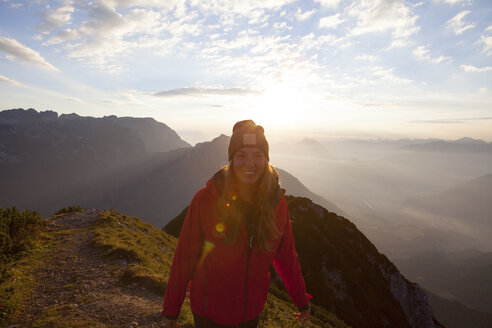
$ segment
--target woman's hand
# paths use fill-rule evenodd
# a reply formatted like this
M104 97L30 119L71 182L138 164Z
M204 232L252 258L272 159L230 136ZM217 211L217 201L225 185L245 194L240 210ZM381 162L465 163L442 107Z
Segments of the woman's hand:
M302 324L306 323L309 320L310 316L311 309L309 308L299 313L294 313L295 317L296 317L295 319L299 321Z
M165 326L167 328L177 328L178 326L178 324L177 319L169 319L165 317L164 316L164 320Z

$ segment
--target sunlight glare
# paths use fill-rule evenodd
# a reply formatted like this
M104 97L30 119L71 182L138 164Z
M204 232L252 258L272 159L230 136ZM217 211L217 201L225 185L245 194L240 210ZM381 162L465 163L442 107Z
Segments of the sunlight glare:
M303 93L291 85L282 83L277 85L273 85L267 88L260 98L254 109L254 116L257 121L260 122L266 126L277 127L284 127L291 126L298 123L302 116L306 104Z

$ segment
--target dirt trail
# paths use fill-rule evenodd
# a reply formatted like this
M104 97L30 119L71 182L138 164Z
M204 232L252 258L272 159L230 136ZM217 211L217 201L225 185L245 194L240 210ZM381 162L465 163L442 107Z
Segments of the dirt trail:
M91 245L91 240L94 234L91 230L99 218L99 212L94 209L66 215L55 219L49 229L60 233L58 237L58 243L48 255L45 264L35 272L35 278L37 285L21 309L17 320L10 328L37 326L66 327L164 327L160 314L162 297L146 290L134 284L129 286L123 286L110 266L116 264L103 257L103 251ZM50 320L54 321L55 325L47 324Z

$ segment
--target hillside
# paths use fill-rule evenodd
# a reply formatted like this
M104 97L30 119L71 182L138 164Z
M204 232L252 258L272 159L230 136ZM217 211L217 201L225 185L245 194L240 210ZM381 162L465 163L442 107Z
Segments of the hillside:
M474 250L467 250L459 252L423 252L408 258L395 260L395 262L403 273L410 279L415 280L424 288L439 296L458 301L470 308L484 312L489 312L492 316L492 252L481 252Z
M403 210L408 213L419 213L428 217L434 217L434 220L441 223L443 229L447 228L462 232L475 239L485 245L488 249L492 248L492 223L490 219L492 211L492 174L488 174L466 182L457 185L442 192L429 195L425 197L414 197L408 200L404 205Z
M22 209L35 209L44 216L48 216L61 207L88 199L94 195L94 191L103 189L108 182L108 177L119 177L122 172L126 174L155 156L154 151L168 151L181 147L190 147L174 131L165 125L149 118L119 118L111 116L101 118L83 117L74 114L58 116L56 112L51 111L39 112L33 109L15 109L0 112L0 194L0 207L16 206Z
M492 154L492 143L488 143L482 140L478 140L467 137L452 141L437 140L426 143L413 145L404 145L401 149L418 152L431 152L454 153L487 153Z
M27 276L22 279L26 283L20 283L22 300L15 311L0 317L0 324L10 327L51 327L55 328L78 327L162 327L161 304L177 239L134 217L129 217L114 211L90 210L83 210L77 212L57 215L47 220L47 238L53 241L43 258L27 256L27 261L30 265ZM271 293L261 319L260 328L286 327L302 327L291 319L296 307ZM349 327L333 315L319 307L309 324L303 327ZM180 318L180 327L193 328L188 298L184 304ZM0 282L0 291L4 296L8 287L4 285L5 279L15 280L19 262L13 264L10 278L2 275ZM12 302L8 296L0 302L0 307L5 308L3 302Z
M209 142L200 143L192 147L182 141L176 133L167 126L152 119L109 116L103 118L81 117L76 114L60 115L54 112L38 112L33 109L25 110L17 109L0 112L0 207L16 206L22 209L35 209L45 216L49 216L56 210L68 204L78 204L88 208L113 208L129 215L141 217L157 227L162 227L188 205L193 196L217 170L227 163L227 149L229 137L222 135ZM291 194L308 197L333 211L341 212L337 206L322 197L311 192L298 179L279 169L281 183Z
M112 178L107 179L114 182L103 187L104 192L95 190L91 199L86 203L99 208L114 208L122 212L144 218L148 222L158 227L162 227L178 214L188 205L196 191L203 187L216 171L227 163L227 149L230 137L222 135L209 142L200 143L191 148L183 150L172 160L157 161L149 168L138 167L131 170L130 177L123 177L122 179ZM310 197L333 211L339 210L337 206L320 196L315 194L309 190L297 179L285 171L278 169L279 177L283 188L287 189L293 195Z
M435 320L425 292L402 276L397 269L384 255L380 254L371 242L349 221L342 217L330 212L306 198L288 196L287 199L292 220L295 242L308 290L313 296L312 302L328 310L353 327L436 327L440 325ZM186 210L164 227L165 231L175 236L179 236ZM276 288L282 288L282 284L277 281Z
M492 313L482 312L470 308L457 301L450 300L436 295L428 291L427 292L430 304L433 308L435 315L443 325L448 328L465 328L469 327L478 328L488 328L492 327Z

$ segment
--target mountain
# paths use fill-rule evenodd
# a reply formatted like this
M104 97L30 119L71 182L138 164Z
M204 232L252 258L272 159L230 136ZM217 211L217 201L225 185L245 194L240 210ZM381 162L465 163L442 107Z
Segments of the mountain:
M164 326L161 314L163 297L177 240L171 236L136 217L129 217L112 210L86 210L74 208L64 208L60 213L46 220L40 218L38 213L13 213L25 219L29 217L35 221L44 220L44 230L29 236L29 241L36 239L34 245L3 266L5 257L0 257L0 327L51 327L55 328L76 327L136 327L155 328ZM272 289L260 319L260 328L270 328L295 326L293 313L297 311L292 302L278 297ZM304 326L310 328L349 328L346 324L324 308L313 306L313 314L310 321ZM180 328L194 328L188 297L183 304L179 320ZM8 228L4 223L12 217L12 211L0 212L0 233L19 237L19 233ZM26 221L21 220L13 226L17 228L28 228ZM17 248L26 241L18 238L12 248ZM6 245L0 244L2 250Z
M484 145L488 143L483 140L479 139L475 139L468 137L464 137L453 141L454 143L463 144L477 144Z
M320 155L326 156L326 157L330 156L326 148L318 141L314 139L310 138L304 138L298 142L293 145L293 149L294 148L296 152L301 152L303 153L315 155L315 154Z
M489 312L492 316L492 253L480 252L476 250L468 250L457 252L433 252L429 251L421 253L405 259L398 259L394 260L399 269L410 279L414 280L424 288L441 297L459 302L472 309L484 312Z
M284 160L282 157L295 156L306 161L309 161L315 159L323 158L325 159L332 158L331 154L327 147L316 139L306 137L298 141L292 141L290 140L273 143L270 144L270 156L271 160L275 162Z
M200 143L191 148L176 133L165 125L152 119L107 116L102 118L82 117L76 114L60 115L52 111L38 112L33 109L15 109L0 112L0 207L16 206L22 209L35 209L45 216L49 216L56 210L69 204L81 205L87 208L114 208L130 215L138 216L155 225L162 227L188 204L194 195L216 171L227 163L227 149L230 137L222 135L211 141ZM334 204L313 193L287 172L279 169L282 186L292 194L309 197L331 210L341 212Z
M466 182L459 184L454 187L442 192L423 197L413 197L406 201L403 208L406 212L419 212L435 218L440 221L443 229L459 231L466 234L480 242L488 248L492 248L492 221L490 220L492 211L492 174L488 174Z
M0 112L0 193L0 206L7 207L15 205L20 208L29 208L39 210L43 216L51 215L56 209L91 198L95 190L104 190L108 177L121 176L121 171L130 174L132 170L146 164L150 159L161 156L150 151L163 150L189 146L169 127L152 119L122 118L111 116L102 118L82 117L76 114L60 115L53 111L39 112L33 109L14 109Z
M435 317L447 328L466 328L470 327L477 328L488 328L492 327L492 314L475 310L464 305L457 301L449 300L438 296L433 293L426 291L429 297L429 302L433 308Z
M38 112L31 108L27 110L21 109L4 110L0 112L0 127L2 128L0 148L2 152L9 151L8 155L16 157L25 158L27 151L37 150L46 155L59 155L74 147L83 147L96 150L98 146L108 145L104 150L119 152L124 157L133 155L132 151L140 152L132 147L142 147L145 153L162 152L178 148L191 147L188 143L182 140L174 130L152 118L118 117L114 115L106 116L102 118L82 117L74 113L59 115L53 111ZM28 144L35 143L37 147L28 148Z
M112 179L118 183L114 186L108 185L109 191L102 193L94 193L98 196L87 202L99 208L114 208L126 213L144 218L148 222L156 226L163 226L181 212L183 208L187 206L196 192L201 189L217 170L227 164L227 149L230 137L222 135L209 142L200 143L191 148L182 151L171 161L166 160L161 163L156 162L151 169L137 169L138 173L122 182L122 179ZM281 186L294 195L311 197L318 203L332 210L339 210L337 206L322 197L311 192L297 179L284 170L277 169Z
M426 143L423 144L407 145L400 148L403 150L421 152L432 152L455 153L485 153L492 154L492 143L488 143L482 140L478 140L465 137L454 141L449 141L439 140Z
M296 247L308 290L313 296L312 302L328 310L352 327L440 327L439 323L435 320L425 292L417 285L408 281L386 257L378 252L374 246L350 221L315 204L307 198L286 196L291 217ZM163 229L171 235L178 236L186 213L186 209ZM276 286L282 288L277 278L273 280Z

